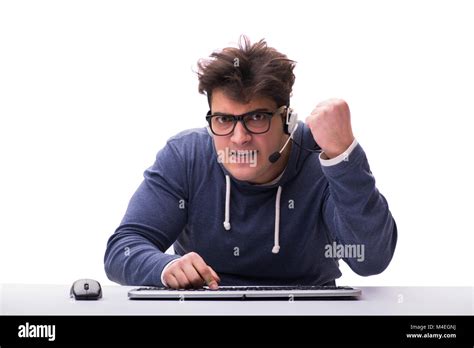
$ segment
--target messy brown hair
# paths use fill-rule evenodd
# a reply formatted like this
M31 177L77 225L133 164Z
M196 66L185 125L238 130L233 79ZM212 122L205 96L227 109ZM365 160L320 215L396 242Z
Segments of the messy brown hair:
M228 47L212 53L209 58L199 60L198 65L199 93L207 95L210 107L211 103L212 91L217 88L221 89L229 98L245 104L255 97L263 97L273 99L278 106L289 105L289 101L295 79L293 71L295 62L287 58L287 56L268 46L264 39L252 44L247 36L241 35L238 47Z

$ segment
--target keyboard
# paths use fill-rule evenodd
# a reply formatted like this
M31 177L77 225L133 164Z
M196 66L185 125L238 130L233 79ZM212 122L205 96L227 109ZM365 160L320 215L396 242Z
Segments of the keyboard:
M361 290L347 286L221 286L217 289L210 289L206 287L194 289L173 289L161 287L141 287L133 289L128 292L129 299L175 299L179 300L192 299L284 299L290 300L304 298L308 299L315 298L356 298L361 295Z

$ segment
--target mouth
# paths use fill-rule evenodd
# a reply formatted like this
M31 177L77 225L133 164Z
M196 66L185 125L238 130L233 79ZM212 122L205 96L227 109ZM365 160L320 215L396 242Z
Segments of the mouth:
M237 158L255 158L259 152L258 150L230 150L229 153L229 155Z
M248 165L253 168L257 166L258 157L259 151L254 149L250 150L237 150L227 148L217 151L217 158L218 162L232 164L242 166L246 166Z

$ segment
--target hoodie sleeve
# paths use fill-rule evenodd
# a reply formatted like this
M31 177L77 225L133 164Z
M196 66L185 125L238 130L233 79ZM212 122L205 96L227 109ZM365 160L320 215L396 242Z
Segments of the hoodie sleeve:
M163 286L161 279L161 272L168 263L180 256L164 253L175 241L185 225L187 220L187 210L188 196L186 170L184 161L170 140L165 147L157 153L155 164L144 172L144 180L130 200L126 213L120 225L108 241L104 259L105 271L109 279L123 285L148 285Z
M370 170L366 156L361 146L357 144L350 154L341 162L331 166L321 166L322 170L328 182L328 188L326 192L324 207L324 219L336 244L345 250L360 248L363 252L363 257L347 257L347 253L343 258L353 271L362 276L366 276L378 274L384 271L391 261L397 241L397 228L388 206L386 199L381 195L375 185L375 179Z

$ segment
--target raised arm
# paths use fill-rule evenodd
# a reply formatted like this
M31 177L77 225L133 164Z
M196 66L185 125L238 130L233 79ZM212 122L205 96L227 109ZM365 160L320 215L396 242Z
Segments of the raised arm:
M333 237L334 245L329 247L329 256L343 258L356 273L366 276L380 273L388 266L393 255L397 239L397 229L386 200L379 192L375 185L375 180L370 170L368 162L364 152L353 136L350 118L350 111L346 102L339 99L331 99L318 104L306 121L315 140L323 151L320 158L323 172L329 184L324 205L324 219Z

